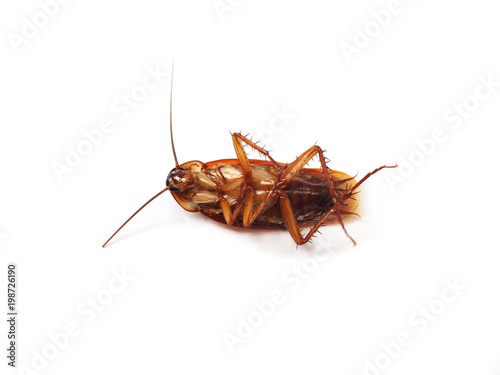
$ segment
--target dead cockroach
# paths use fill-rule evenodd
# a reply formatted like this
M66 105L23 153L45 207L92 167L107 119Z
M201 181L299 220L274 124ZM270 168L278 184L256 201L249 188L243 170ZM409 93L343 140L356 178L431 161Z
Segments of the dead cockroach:
M312 146L290 164L276 162L267 151L247 137L239 133L232 133L232 139L237 159L226 159L208 162L192 161L181 164L178 163L173 141L172 126L172 107L173 63L172 66L170 105L170 133L175 166L170 172L166 181L166 187L143 205L104 243L103 247L139 212L148 204L168 189L181 207L190 212L200 212L211 219L232 226L250 228L287 229L297 245L308 243L321 226L338 221L346 234L356 246L354 239L347 233L342 216L355 215L358 204L355 195L359 193L359 186L372 175L385 168L394 168L398 166L382 166L369 173L358 182L352 177L342 172L329 169L322 149L316 145ZM261 160L248 159L244 149L244 143L263 155L267 159ZM306 164L315 156L319 157L321 168L305 168ZM300 227L311 227L305 236L301 232Z

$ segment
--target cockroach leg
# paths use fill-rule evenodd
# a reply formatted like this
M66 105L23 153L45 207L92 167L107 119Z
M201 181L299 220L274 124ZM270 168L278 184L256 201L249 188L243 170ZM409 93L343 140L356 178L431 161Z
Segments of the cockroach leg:
M225 178L220 171L221 170L218 171L220 176L220 178L205 168L203 168L202 171L213 183L219 187L219 188L223 186L223 183L225 183ZM222 184L220 180L220 179L222 179Z
M222 208L223 215L228 225L231 226L233 225L234 221L240 212L243 207L244 201L245 200L241 200L238 204L233 212L232 213L231 208L229 203L226 199L222 199L220 202L221 210Z
M361 217L358 213L349 211L340 210L340 213L343 215L353 215L358 217L361 218Z
M247 189L246 195L244 199L243 221L243 226L246 227L252 226L251 225L253 221L250 221L252 218L253 203L254 197L254 193L252 188L248 186Z
M357 176L356 174L355 176L347 178L340 180L338 180L334 182L334 186L338 186L343 184L349 181L354 180Z
M221 206L225 220L230 226L229 222L233 223L233 222L243 206L243 227L250 227L269 201L275 194L275 190L277 185L280 180L280 173L274 182L274 186L268 192L265 198L254 211L253 206L254 194L253 189L249 186L246 187L245 195L238 205L234 212L231 213L231 209L228 202L224 203ZM233 133L232 136L233 143L237 156L245 177L242 181L236 180L233 184L235 185L224 189L224 193L241 187L244 182L252 177L252 170L247 156L244 150L242 142L244 142L267 157L279 170L283 169L270 155L268 151L258 145L254 142L239 133Z
M337 218L343 229L347 237L353 242L354 246L356 246L356 242L349 234L346 229L342 219L342 215L340 211L340 206L342 202L338 202L337 198L337 193L335 189L333 181L330 176L328 171L328 167L327 167L325 158L321 149L319 149L318 153L323 172L327 181L334 204L331 211L326 213L320 221L324 219L326 221L334 212L337 216ZM310 237L308 238L306 235L306 241L309 241ZM310 232L312 236L314 232ZM317 230L320 228L318 227L315 229Z
M315 145L307 150L292 163L287 166L282 173L278 175L273 186L268 192L266 196L250 217L248 213L251 208L252 204L245 204L245 208L243 222L245 227L251 226L258 216L266 206L270 199L278 195L280 198L280 207L287 227L292 237L297 244L303 244L309 241L314 234L324 222L326 222L330 215L338 210L337 196L334 185L328 170L322 149ZM316 226L314 226L305 238L303 238L294 215L290 201L286 195L280 188L284 186L296 176L300 171L315 155L319 156L324 174L327 179L332 198L334 201L334 207L328 212L324 216ZM247 196L246 201L251 199ZM347 237L351 238L346 231Z
M311 160L314 156L319 155L320 159L324 159L323 152L319 146L314 145L307 150L303 153L292 163L287 166L283 172L281 179L279 182L278 187L282 187L292 180ZM326 175L327 179L331 181L330 176L326 168Z
M398 167L397 163L396 165L390 166L385 166L385 165L374 170L366 175L356 184L351 188L352 193L353 192L364 182L371 176L380 171L387 168L396 168Z
M244 150L242 142L244 142L251 147L266 157L279 169L283 168L271 157L269 152L257 144L246 137L239 133L233 133L232 136L233 144L239 161L242 167L245 176L250 178L251 174L251 168L249 163L248 158Z
M297 245L302 245L309 242L322 225L326 223L330 216L338 211L335 204L328 212L326 212L323 216L309 231L306 236L303 236L301 232L292 209L291 204L286 194L280 191L280 206L287 228ZM356 243L352 237L348 234L342 221L340 219L339 221L342 227L349 239L356 245Z
M303 237L294 214L290 201L285 193L278 189L280 207L284 221L289 232L296 244L299 245L305 244L306 242Z
M292 237L299 246L308 242L323 224L325 224L332 214L336 214L341 225L345 233L352 241L356 245L355 241L347 232L341 217L338 198L335 187L330 175L322 149L318 146L314 145L307 150L286 168L278 185L280 187L286 185L290 180L294 178L297 174L314 156L318 155L321 165L323 174L327 182L333 202L333 207L327 212L323 216L309 231L305 237L303 237L293 212L291 204L287 196L281 190L277 189L280 199L280 206L284 220Z
M243 177L241 178L239 178L230 183L228 183L222 186L220 189L221 192L225 193L241 188L245 183L245 181Z

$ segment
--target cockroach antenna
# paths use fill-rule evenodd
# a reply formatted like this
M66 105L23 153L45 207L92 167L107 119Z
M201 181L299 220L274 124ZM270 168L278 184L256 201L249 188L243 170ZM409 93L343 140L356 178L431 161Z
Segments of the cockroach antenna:
M173 153L177 171L180 167L178 163L174 146L173 138L172 125L172 101L173 83L174 61L173 59L172 62L171 84L170 99L170 132L172 148ZM143 205L128 219L121 225L118 229L101 247L105 247L110 240L138 213L151 202L166 191L170 189L170 186L168 186L154 196Z
M107 244L123 227L137 214L146 206L156 198L166 191L169 190L169 187L167 187L161 191L154 196L142 206L128 219L121 225L118 229L102 246L104 248Z
M176 169L180 169L178 168L180 167L178 162L174 145L173 131L172 120L172 106L173 88L173 84L174 64L174 60L172 60L171 82L170 99L170 134L172 149L175 162L176 166Z

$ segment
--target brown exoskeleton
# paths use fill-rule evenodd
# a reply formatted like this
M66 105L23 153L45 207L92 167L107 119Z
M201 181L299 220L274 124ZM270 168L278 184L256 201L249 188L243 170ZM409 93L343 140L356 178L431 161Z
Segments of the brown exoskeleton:
M172 88L171 86L170 109L170 130L174 157L176 166L169 174L166 183L166 188L152 198L134 213L106 242L103 247L144 207L168 189L181 207L190 212L200 212L211 219L233 226L252 228L264 228L287 229L298 246L307 243L323 224L338 221L349 238L356 244L345 228L342 217L356 214L358 203L354 196L359 192L359 186L372 175L385 168L393 168L397 166L382 166L369 173L358 182L352 177L342 172L329 169L322 149L315 145L309 148L290 164L277 163L265 149L240 133L232 133L232 139L237 158L219 160L206 163L199 161L192 161L181 164L178 163L173 143L172 128ZM244 150L244 143L264 156L267 160L249 160ZM321 168L305 168L306 164L315 156L319 157ZM301 232L300 227L311 227L305 236Z

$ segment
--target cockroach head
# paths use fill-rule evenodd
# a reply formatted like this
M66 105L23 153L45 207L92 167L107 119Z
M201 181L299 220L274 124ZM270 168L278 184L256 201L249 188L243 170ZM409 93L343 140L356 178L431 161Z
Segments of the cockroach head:
M166 181L166 185L171 192L181 192L193 186L194 186L194 181L192 176L190 172L180 166L179 168L175 168L171 170L168 176Z

